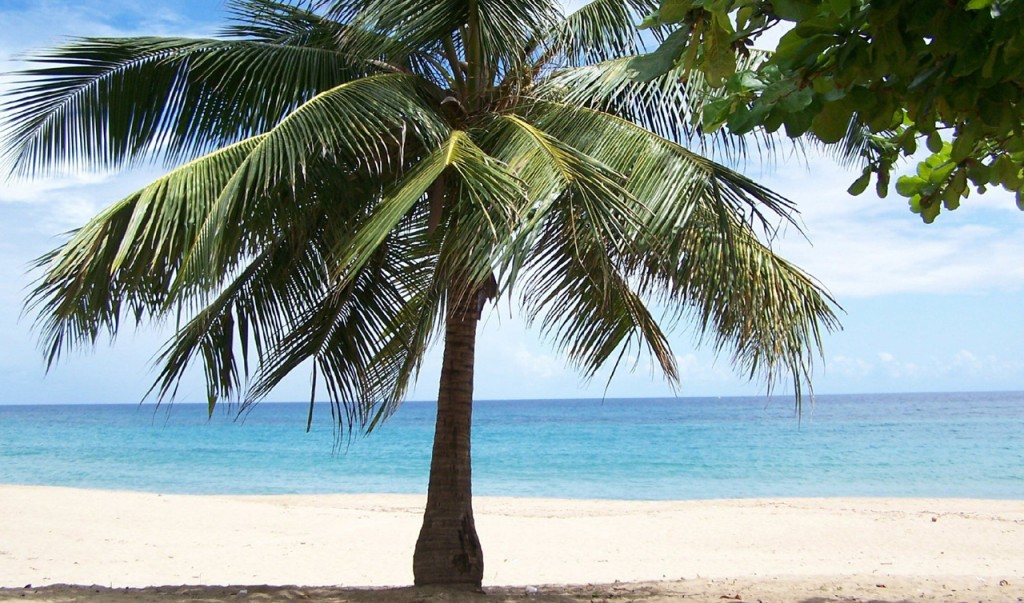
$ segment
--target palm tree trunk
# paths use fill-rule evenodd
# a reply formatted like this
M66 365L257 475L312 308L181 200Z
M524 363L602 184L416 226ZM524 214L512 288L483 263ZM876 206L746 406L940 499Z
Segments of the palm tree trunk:
M483 574L483 560L482 549L476 532L472 509L470 433L471 429L475 348L479 308L477 295L467 295L449 297L446 320L445 342L427 500L423 523L414 553L414 581L417 586L432 584L465 585L480 588Z

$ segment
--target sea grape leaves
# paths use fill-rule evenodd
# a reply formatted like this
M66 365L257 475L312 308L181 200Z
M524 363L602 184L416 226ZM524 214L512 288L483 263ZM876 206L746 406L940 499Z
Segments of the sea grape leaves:
M679 68L684 78L690 69L699 70L711 85L724 88L724 95L703 109L702 125L707 132L724 127L739 135L761 127L771 132L782 128L793 138L809 132L827 144L843 144L851 134L865 137L860 151L866 169L848 189L851 194L862 194L874 178L879 195L886 194L894 166L920 149L929 151L916 175L900 178L895 189L927 223L935 219L942 209L952 211L972 192L998 186L1014 193L1019 207L1024 205L1024 0L664 0L643 24L677 27L657 51L633 63L641 79L650 79ZM788 27L768 59L752 70L737 71L737 56L748 55L755 40L769 28Z

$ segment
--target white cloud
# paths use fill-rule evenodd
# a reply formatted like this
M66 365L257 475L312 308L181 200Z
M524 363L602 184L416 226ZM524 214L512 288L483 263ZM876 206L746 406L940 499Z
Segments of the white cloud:
M874 361L845 355L837 355L828 359L824 367L830 378L838 377L853 382L882 384L890 390L895 385L900 390L899 382L906 384L901 388L928 389L928 382L939 384L954 383L970 378L972 383L977 382L1001 383L1019 377L1024 371L1024 362L1015 358L1001 358L993 354L980 355L967 349L961 349L953 353L941 351L909 360L905 360L887 351L878 352Z
M858 358L849 357L844 355L836 355L827 361L826 366L826 370L830 376L838 376L846 378L853 378L860 379L869 376L873 371L873 367L870 363Z
M0 94L4 94L12 88L18 78L10 74L28 67L25 59L39 52L60 45L77 37L112 37L144 35L208 36L219 27L219 23L208 19L219 17L220 7L213 7L197 15L176 10L177 5L159 2L140 3L133 0L118 0L71 2L56 0L25 3L22 7L0 7L0 22L3 26L3 34L0 38Z
M73 175L34 180L13 180L0 187L0 220L6 223L9 230L32 231L46 238L80 227L93 217L103 208L151 182L160 172L159 168L129 171L119 174L85 172ZM20 221L17 216L32 215L32 222Z
M40 226L48 232L65 232L80 227L97 215L101 208L99 203L91 199L80 197L71 197L56 200L49 209L48 216Z
M731 381L735 379L734 375L728 371L720 367L712 360L703 359L695 353L691 352L683 355L676 355L675 358L679 371L681 381L686 382L692 380L725 381Z
M970 351L965 349L960 350L954 357L956 361L975 366L978 364L978 360L976 356Z
M178 3L156 2L141 3L133 0L116 0L72 2L51 0L36 2L26 2L23 8L0 9L0 22L4 23L4 36L0 46L0 59L15 59L24 50L50 47L73 37L97 36L150 35L189 35L189 31L207 33L212 25L195 19L196 14L180 12ZM220 11L219 7L211 7L201 17L208 17Z
M547 353L534 353L521 343L513 355L516 366L522 375L531 378L549 379L563 376L565 373L564 360Z
M1024 264L1014 260L1024 256L1024 214L1015 209L1012 198L996 191L981 197L973 195L959 211L942 213L934 225L925 225L907 209L905 200L892 193L887 200L868 195L853 198L844 191L855 175L840 168L827 158L814 157L806 171L793 164L780 166L779 171L761 177L767 184L794 201L799 209L810 244L792 230L774 246L782 255L808 271L838 297L868 297L904 293L946 293L1016 291L1024 288Z
M923 376L923 371L928 370L934 372L935 368L934 363L925 363L929 367L925 369L918 362L898 360L893 354L884 353L880 353L879 356L882 362L880 369L883 374L893 379L914 379Z
M88 186L92 186L108 182L111 178L111 174L91 173L83 173L75 175L32 180L16 179L6 182L0 190L0 203L29 203L48 202L53 200L55 196L59 197Z
M961 349L952 356L947 364L941 368L950 375L963 375L995 379L1001 379L1021 374L1024 370L1024 361L1019 358L1006 358L991 354L978 354L966 349Z

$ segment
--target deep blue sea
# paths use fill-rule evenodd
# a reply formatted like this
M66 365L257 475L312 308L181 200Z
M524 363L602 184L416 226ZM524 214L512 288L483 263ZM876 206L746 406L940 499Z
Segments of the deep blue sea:
M1024 498L1024 392L819 396L798 422L790 399L761 397L648 399L477 401L474 413L474 494L503 496L630 499L677 499L846 496ZM219 411L209 420L204 404L141 405L0 406L0 483L47 485L176 493L425 493L435 409L431 402L409 402L371 436L353 436L340 445L326 404L315 412L312 432L305 433L307 404L262 404L242 417Z

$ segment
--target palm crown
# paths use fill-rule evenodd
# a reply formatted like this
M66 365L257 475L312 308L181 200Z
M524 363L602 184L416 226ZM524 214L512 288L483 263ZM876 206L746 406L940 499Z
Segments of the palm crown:
M792 374L798 392L823 329L836 326L830 299L805 274L779 257L762 240L774 221L791 219L786 200L684 146L704 140L693 118L713 90L673 73L647 83L634 80L629 64L640 43L633 24L657 4L651 0L598 0L565 17L552 0L340 0L300 6L268 0L237 0L230 5L236 19L220 39L145 38L80 40L42 55L7 103L6 160L22 175L78 166L117 167L160 155L180 167L110 207L38 262L44 273L32 295L50 362L70 347L118 330L122 321L188 316L161 354L157 394L168 397L191 361L205 367L210 403L240 395L245 405L264 397L288 373L311 360L314 373L344 424L370 429L397 408L433 339L444 336L445 346L428 508L415 559L416 582L479 582L483 565L469 501L469 435L475 326L486 300L513 295L526 315L586 377L629 354L649 352L673 382L679 375L664 329L686 319L753 378ZM710 144L722 150L743 142L724 139Z

